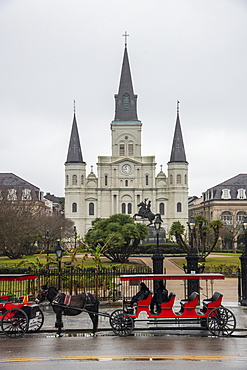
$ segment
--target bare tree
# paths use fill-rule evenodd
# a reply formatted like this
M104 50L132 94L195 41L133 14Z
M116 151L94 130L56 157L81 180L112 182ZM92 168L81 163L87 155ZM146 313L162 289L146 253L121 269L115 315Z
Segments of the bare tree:
M21 202L17 201L13 202L9 201L0 201L0 253L13 259L21 257L29 252L38 240L41 240L45 234L46 230L49 228L53 234L54 238L61 238L61 235L67 234L73 231L73 223L69 220L65 220L63 216L51 216L42 202L25 201Z

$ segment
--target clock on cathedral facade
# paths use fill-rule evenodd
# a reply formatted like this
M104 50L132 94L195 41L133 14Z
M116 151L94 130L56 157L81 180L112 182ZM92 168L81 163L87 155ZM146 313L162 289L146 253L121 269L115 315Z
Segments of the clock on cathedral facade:
M86 164L83 160L77 122L75 112L74 116L65 169L65 217L69 218L75 223L79 235L83 236L92 226L92 221L96 218L105 218L116 213L125 213L133 216L138 210L138 204L146 198L151 201L153 213L161 213L163 222L162 227L168 232L172 223L179 220L184 226L188 220L188 164L186 158L180 122L178 104L174 135L171 147L171 154L166 174L161 170L156 176L156 165L154 156L141 156L142 144L141 138L142 122L138 119L136 105L137 97L134 93L126 44L125 46L118 93L115 97L115 116L110 126L112 137L112 151L111 156L98 156L97 175L92 171L87 175Z

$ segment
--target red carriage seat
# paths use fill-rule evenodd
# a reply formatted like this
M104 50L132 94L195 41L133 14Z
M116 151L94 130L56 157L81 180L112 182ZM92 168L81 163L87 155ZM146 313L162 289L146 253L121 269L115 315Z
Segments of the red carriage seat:
M203 303L202 311L205 312L208 310L211 310L220 306L223 298L223 294L219 293L220 292L215 292L211 298L209 299L205 299L201 302Z
M149 308L152 298L153 295L150 293L148 297L145 300L141 300L137 302L137 306L136 315L138 316L140 312L145 311L149 314L150 312L150 308Z
M180 302L181 306L180 313L181 315L185 310L189 310L190 311L195 309L198 303L199 298L199 294L198 292L194 292L189 296L188 300L181 300Z
M161 310L166 309L171 309L173 307L176 296L176 294L172 292L171 292L168 297L168 301L166 302L162 302L161 305Z

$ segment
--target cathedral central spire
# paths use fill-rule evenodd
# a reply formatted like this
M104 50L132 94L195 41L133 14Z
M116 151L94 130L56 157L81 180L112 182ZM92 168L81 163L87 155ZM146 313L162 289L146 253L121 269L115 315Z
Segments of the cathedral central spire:
M132 82L131 74L128 55L127 48L127 32L122 36L125 36L125 45L124 54L121 73L119 87L118 94L115 95L115 116L114 121L134 121L138 120L137 113L136 105L137 97L134 93Z

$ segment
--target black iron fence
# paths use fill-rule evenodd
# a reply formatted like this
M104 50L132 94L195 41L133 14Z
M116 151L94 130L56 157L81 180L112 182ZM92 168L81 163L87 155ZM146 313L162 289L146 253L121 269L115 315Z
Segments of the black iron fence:
M137 280L132 283L120 281L120 275L125 274L141 274L152 273L152 269L148 266L121 267L104 268L100 270L96 270L95 268L79 269L75 269L71 267L61 270L61 290L69 294L78 294L84 292L90 292L102 300L115 300L119 299L123 296L130 297L135 294L139 288ZM18 298L20 296L31 294L35 297L43 284L49 283L47 285L58 287L59 273L58 269L42 269L29 271L29 272L37 276L36 280L30 281L0 281L0 296L3 295L13 294L14 298Z

